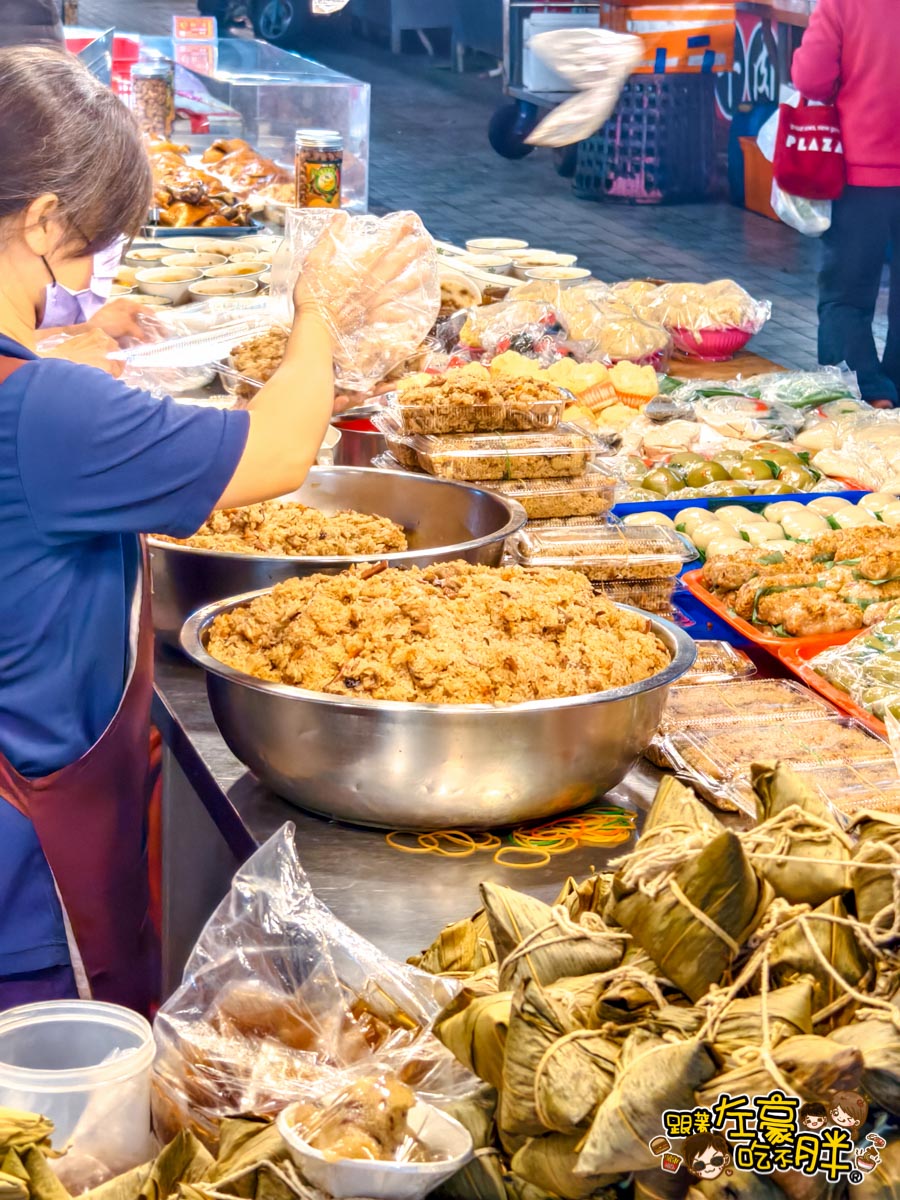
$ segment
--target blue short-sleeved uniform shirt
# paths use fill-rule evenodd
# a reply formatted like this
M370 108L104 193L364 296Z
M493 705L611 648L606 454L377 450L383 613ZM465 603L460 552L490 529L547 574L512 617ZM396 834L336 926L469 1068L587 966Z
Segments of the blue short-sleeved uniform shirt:
M41 777L77 760L98 739L114 715L124 689L128 650L128 625L138 559L137 533L153 532L185 537L201 526L232 477L244 449L249 425L248 413L180 405L128 387L99 370L56 360L41 360L16 343L0 335L0 354L28 361L0 387L0 751L26 777ZM29 973L69 962L63 920L51 875L31 824L0 796L0 976Z

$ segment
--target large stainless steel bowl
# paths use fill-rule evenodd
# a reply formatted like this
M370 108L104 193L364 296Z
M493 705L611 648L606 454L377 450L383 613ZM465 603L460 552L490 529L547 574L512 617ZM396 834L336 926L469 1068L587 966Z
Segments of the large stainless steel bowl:
M313 468L303 486L288 497L330 513L344 508L384 516L405 527L410 548L407 552L371 556L333 557L266 556L195 549L149 538L153 594L153 620L158 635L170 646L178 649L180 631L188 616L206 604L244 592L271 586L285 579L319 573L334 574L357 562L387 561L393 566L425 566L434 562L462 560L481 565L498 565L505 540L523 526L527 515L518 503L481 489L401 471L395 472L352 467Z
M256 592L212 605L190 617L182 630L181 645L186 655L206 671L209 700L216 723L232 752L270 789L303 808L351 823L394 828L488 827L537 819L576 807L610 790L623 779L657 731L669 687L691 668L697 652L690 636L665 619L648 619L673 656L670 666L646 681L607 692L507 706L416 704L337 697L257 680L214 659L205 648L209 627L214 618L264 593Z

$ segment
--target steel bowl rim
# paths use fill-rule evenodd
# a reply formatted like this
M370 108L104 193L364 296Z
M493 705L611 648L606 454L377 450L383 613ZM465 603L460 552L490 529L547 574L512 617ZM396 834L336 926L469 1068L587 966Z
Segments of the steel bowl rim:
M225 562L236 561L269 564L297 563L305 567L336 567L344 569L353 564L371 564L386 561L399 565L414 565L424 558L431 558L438 554L444 559L447 555L461 555L505 540L519 531L527 520L527 513L518 501L509 499L487 489L456 481L433 479L427 476L417 477L428 483L439 483L489 496L507 510L508 518L504 526L488 535L451 545L362 556L311 556L247 554L235 551L220 551L183 545L163 540L151 534L146 537L147 545L155 549L214 558ZM406 471L384 471L376 468L326 466L315 469L369 474L380 478L391 477L408 480L411 473Z
M647 618L654 632L666 634L674 646L671 662L661 671L637 683L601 692L499 705L483 704L450 704L380 700L337 696L287 685L260 680L226 664L209 654L203 641L203 635L215 617L272 591L270 586L206 605L190 616L182 628L179 638L180 649L194 664L228 682L275 697L315 703L324 707L347 708L362 712L375 712L417 714L444 714L447 720L453 715L498 714L516 715L526 713L545 712L610 703L642 695L674 683L694 665L697 653L694 639L672 622L629 605L614 603L615 608Z

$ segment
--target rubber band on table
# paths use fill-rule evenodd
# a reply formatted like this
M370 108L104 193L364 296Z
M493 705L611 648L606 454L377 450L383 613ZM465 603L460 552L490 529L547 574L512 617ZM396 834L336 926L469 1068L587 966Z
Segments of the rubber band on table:
M495 853L493 862L512 869L530 869L542 867L550 864L551 856L549 851L513 845L501 847ZM520 855L533 855L538 856L538 861L522 862L509 862L503 856L507 854Z
M391 831L385 835L385 839L388 845L394 849L405 853L416 854L428 854L433 853L437 843L433 846L424 845L422 841L422 836L413 832L401 831ZM394 839L401 836L406 836L416 838L419 845L413 846L405 845L398 842Z

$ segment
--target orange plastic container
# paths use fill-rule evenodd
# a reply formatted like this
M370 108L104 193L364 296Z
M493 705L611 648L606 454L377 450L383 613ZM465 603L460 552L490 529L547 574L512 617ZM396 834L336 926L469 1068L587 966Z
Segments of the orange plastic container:
M771 193L773 178L773 168L760 149L754 137L740 137L739 142L742 150L744 166L745 208L775 221L780 221L771 204Z
M843 643L828 639L821 639L822 645L798 645L796 640L781 647L777 652L778 660L808 686L830 702L880 736L886 739L887 731L884 722L854 702L847 693L830 682L810 665L810 660L823 650L832 646Z
M701 602L745 638L780 658L780 650L787 647L810 649L810 657L824 649L843 644L855 637L861 630L846 631L829 635L819 635L796 638L783 638L773 634L765 634L750 623L737 616L717 597L706 588L702 581L702 568L681 575L681 583Z

